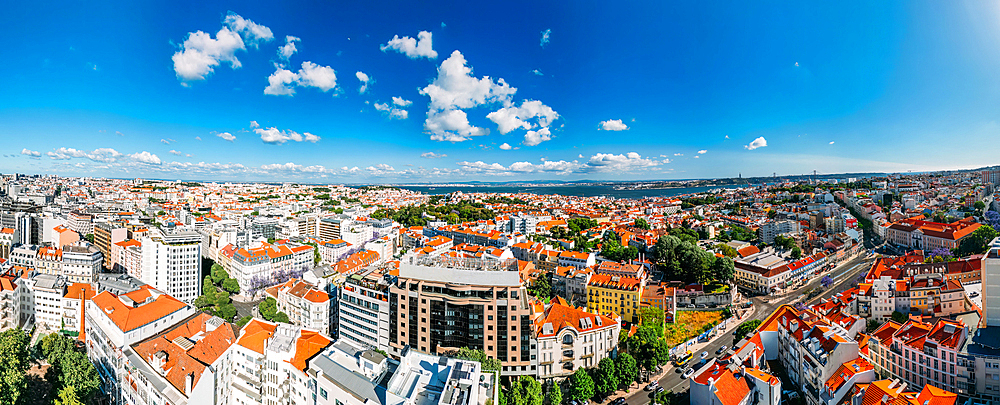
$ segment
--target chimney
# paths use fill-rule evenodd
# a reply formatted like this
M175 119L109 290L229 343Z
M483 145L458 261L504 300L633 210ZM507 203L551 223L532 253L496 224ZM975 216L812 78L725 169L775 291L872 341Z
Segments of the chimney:
M190 373L185 376L185 395L189 397L190 399L191 392L193 388L194 377L194 373Z

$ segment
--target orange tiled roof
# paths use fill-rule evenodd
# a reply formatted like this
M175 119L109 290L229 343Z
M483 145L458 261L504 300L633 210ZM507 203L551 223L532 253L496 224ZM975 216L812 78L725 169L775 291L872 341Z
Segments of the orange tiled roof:
M298 369L304 371L307 367L306 362L317 354L330 344L331 340L325 337L319 333L314 331L302 330L299 338L296 343L295 356L288 362Z

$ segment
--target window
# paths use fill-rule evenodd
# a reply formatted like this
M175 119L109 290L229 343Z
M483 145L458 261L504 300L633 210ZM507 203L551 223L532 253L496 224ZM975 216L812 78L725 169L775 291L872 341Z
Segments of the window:
M327 399L327 392L325 389L321 388L320 389L320 395L323 399ZM337 401L338 403L340 402L338 401Z

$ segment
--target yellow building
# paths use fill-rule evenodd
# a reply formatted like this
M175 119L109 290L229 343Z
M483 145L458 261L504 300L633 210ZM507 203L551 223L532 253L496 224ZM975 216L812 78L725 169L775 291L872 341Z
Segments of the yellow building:
M620 316L623 321L631 323L638 322L638 314L643 286L641 280L635 278L614 276L605 274L594 274L587 285L588 307L589 312L611 317Z

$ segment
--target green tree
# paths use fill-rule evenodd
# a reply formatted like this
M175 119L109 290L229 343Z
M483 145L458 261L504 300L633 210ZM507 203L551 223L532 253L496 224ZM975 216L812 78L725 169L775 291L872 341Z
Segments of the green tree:
M79 398L78 394L73 386L65 386L58 391L58 397L53 400L53 405L85 405Z
M60 374L59 381L62 387L72 387L79 398L86 399L96 392L100 383L96 368L89 360L85 354L74 350L63 356L59 364Z
M653 404L666 405L680 405L681 403L677 398L675 394L670 391L666 391L662 392L659 392L654 395Z
M561 405L562 401L562 391L559 385L555 383L549 385L549 389L545 396L544 405Z
M904 314L898 311L894 311L891 315L891 319L896 322L901 324L905 323L908 319L908 317Z
M273 322L288 323L290 322L288 317L286 313L282 312L278 312L273 318Z
M237 310L235 308L232 304L226 304L218 307L216 315L228 322L232 321L236 314L237 314Z
M552 273L548 272L537 278L529 289L529 293L530 293L541 299L551 298L553 295L551 284Z
M626 387L638 379L638 372L637 363L634 357L628 353L621 353L616 360L617 375L619 384Z
M758 319L747 321L739 325L736 329L734 333L734 341L737 342L750 335L759 327L762 321Z
M597 372L597 378L595 382L595 391L598 392L601 396L606 397L614 393L618 389L619 383L617 376L617 370L613 360L609 358L604 358L599 362Z
M738 256L738 251L734 248L726 244L720 243L714 246L716 250L724 256L732 258Z
M578 368L569 378L569 395L570 399L581 401L588 401L595 395L595 386L591 377L584 368Z
M229 275L221 265L217 264L213 264L211 267L211 276L212 280L215 285L221 285L225 280L229 279Z
M721 258L716 258L713 262L711 269L712 275L716 282L727 283L731 281L735 273L735 267L734 260L729 257L723 257Z
M533 376L521 376L514 381L510 390L508 391L507 400L507 405L542 405L543 397L541 384Z
M7 404L15 404L27 387L26 371L29 365L28 343L29 339L28 335L19 328L13 328L0 333L0 403Z
M954 251L955 257L964 257L969 255L985 253L987 249L987 244L999 235L993 227L987 225L983 225L961 240L959 246Z
M978 211L981 212L986 208L985 203L982 201L977 201L973 204L973 208Z
M882 323L875 319L869 319L866 325L866 332L870 334L871 333L875 332L878 328L882 326Z
M797 260L801 258L802 254L801 250L798 246L794 246L796 247L793 247L790 256L791 258Z
M627 346L641 367L649 372L655 370L657 366L666 362L669 360L669 348L666 343L662 338L662 328L648 325L640 325L635 334L629 338Z
M277 312L276 300L272 297L265 298L265 300L258 304L258 310L261 317L268 321L272 321Z
M651 228L648 222L643 218L636 218L634 222L634 227L640 229L648 230Z
M223 283L223 289L232 294L239 294L240 288L237 279L227 278Z

